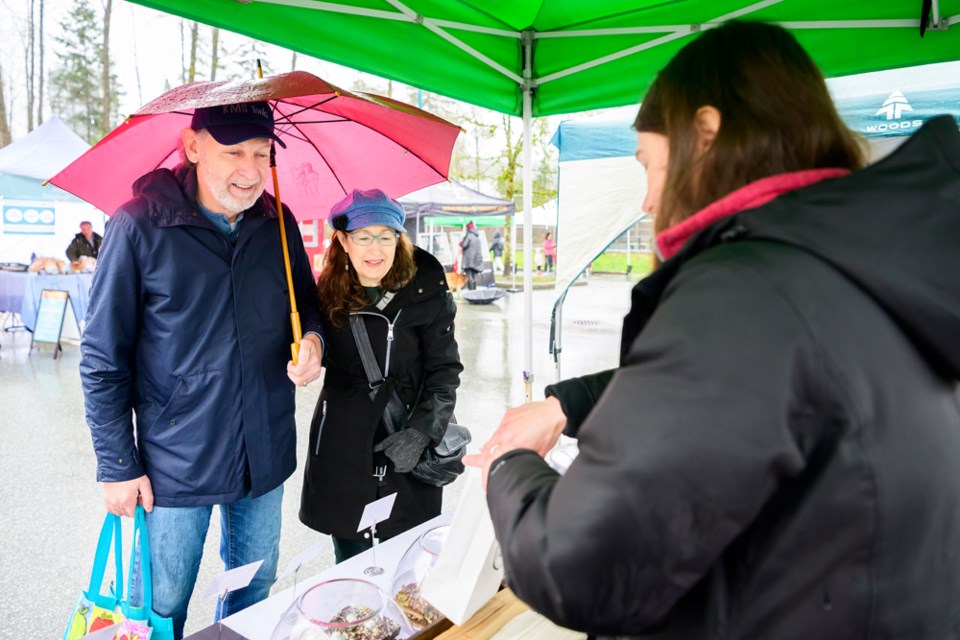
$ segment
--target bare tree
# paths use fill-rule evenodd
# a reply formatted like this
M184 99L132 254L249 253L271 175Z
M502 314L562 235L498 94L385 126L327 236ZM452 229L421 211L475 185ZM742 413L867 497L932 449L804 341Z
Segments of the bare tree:
M109 49L110 33L110 26L112 11L112 0L106 0L104 5L103 26L103 43L100 49L101 81L101 97L102 101L100 130L108 133L112 128L112 114L111 106L113 102L111 76L111 70Z
M134 69L137 88L137 104L143 105L142 87L139 63L137 54L138 50L137 44L138 40L136 32L136 20L132 20L131 22L132 36L132 52L134 65Z
M503 162L496 177L499 191L507 199L514 201L517 194L516 183L517 174L520 167L520 158L523 138L522 133L513 140L512 133L512 117L504 114L502 118L503 131L505 135L505 147L502 153ZM504 266L504 275L511 275L515 268L513 261L513 248L515 240L512 236L512 216L506 216L504 233L505 245L503 254Z
M12 138L9 126L4 87L3 80L3 68L0 64L0 148L12 142Z
M196 78L197 52L199 35L199 22L192 22L190 29L190 39L189 62L186 81L190 83L194 82Z
M220 32L219 28L212 28L211 64L210 80L215 82L216 78L217 69L219 65L219 40Z
M35 17L35 0L29 0L28 8L27 31L27 38L25 52L25 57L27 100L27 120L28 132L33 130L34 126L34 89L35 85L34 78L34 62L35 48L34 44L35 32L34 15Z
M44 30L44 0L39 0L38 47L39 58L38 85L37 98L38 96L37 119L38 124L44 123L44 80L45 76L44 55L44 41L45 37Z
M181 46L181 84L186 83L186 79L187 67L185 57L186 53L185 38L185 21L181 19L179 23Z

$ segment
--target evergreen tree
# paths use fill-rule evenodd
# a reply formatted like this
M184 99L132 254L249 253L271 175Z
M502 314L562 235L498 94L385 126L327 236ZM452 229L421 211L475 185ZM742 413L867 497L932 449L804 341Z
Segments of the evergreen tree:
M54 37L57 47L56 54L58 61L57 67L50 75L51 104L53 111L61 116L75 131L89 142L93 144L109 132L103 123L113 121L111 116L104 117L104 105L101 81L103 74L102 56L104 43L101 21L87 0L76 0L60 34ZM111 69L109 73L110 91L109 108L114 115L118 110L120 94L115 73Z

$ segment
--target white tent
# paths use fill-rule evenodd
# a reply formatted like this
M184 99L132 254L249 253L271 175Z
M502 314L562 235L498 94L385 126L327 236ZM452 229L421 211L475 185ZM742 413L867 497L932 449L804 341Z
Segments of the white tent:
M558 211L558 200L555 198L534 208L531 210L532 223L534 226L553 227L557 227Z
M636 135L632 127L636 106L612 110L601 116L564 121L559 126L551 142L559 149L557 215L557 275L555 289L563 293L606 247L643 216L641 207L646 191L646 174L635 158Z
M78 226L81 220L91 220L96 231L103 233L104 215L87 203L52 185L43 186L43 181L53 176L91 147L55 115L24 137L0 149L0 262L29 262L31 254L64 259L65 248L79 230Z
M0 149L0 173L8 173L43 181L53 176L91 147L57 116L53 116L23 138Z

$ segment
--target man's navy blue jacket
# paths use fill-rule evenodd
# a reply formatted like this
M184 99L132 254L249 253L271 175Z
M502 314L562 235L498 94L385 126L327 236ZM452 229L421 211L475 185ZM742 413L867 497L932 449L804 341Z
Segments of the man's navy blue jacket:
M122 206L109 221L92 286L81 350L81 372L87 419L98 461L97 480L103 482L131 480L147 473L158 506L188 506L228 503L249 495L259 496L279 486L296 468L295 388L285 374L292 341L288 289L285 279L276 207L266 193L245 213L234 245L197 210L195 169L156 170L134 183L134 199ZM285 220L296 297L304 332L321 330L314 280L295 219L287 210Z

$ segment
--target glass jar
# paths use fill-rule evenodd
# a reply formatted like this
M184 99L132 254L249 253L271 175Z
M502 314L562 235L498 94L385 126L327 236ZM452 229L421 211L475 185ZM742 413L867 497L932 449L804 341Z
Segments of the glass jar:
M326 581L313 586L296 599L282 616L271 636L271 640L401 640L410 636L413 632L397 605L375 584L363 580L346 578Z
M450 530L450 525L441 525L425 532L415 540L407 550L399 563L393 580L392 595L409 622L416 629L422 629L441 619L443 615L428 602L420 596L420 586L429 569L436 563Z

